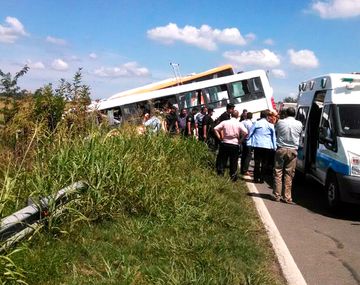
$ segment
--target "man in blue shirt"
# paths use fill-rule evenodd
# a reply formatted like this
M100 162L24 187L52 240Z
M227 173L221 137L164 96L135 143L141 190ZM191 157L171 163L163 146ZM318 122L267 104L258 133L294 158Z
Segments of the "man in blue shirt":
M247 145L253 147L254 151L254 183L263 183L266 173L268 163L271 151L276 149L276 139L274 125L267 121L267 117L269 112L270 111L266 110L261 112L260 116L260 120L256 121L252 127L251 126L250 132L248 137L248 141Z

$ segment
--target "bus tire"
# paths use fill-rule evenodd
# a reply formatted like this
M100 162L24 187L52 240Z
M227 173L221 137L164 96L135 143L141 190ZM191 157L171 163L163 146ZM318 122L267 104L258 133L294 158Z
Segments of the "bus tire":
M329 173L326 182L325 187L327 198L327 202L328 208L332 211L336 211L340 209L341 203L339 188L337 180L335 174L331 173Z

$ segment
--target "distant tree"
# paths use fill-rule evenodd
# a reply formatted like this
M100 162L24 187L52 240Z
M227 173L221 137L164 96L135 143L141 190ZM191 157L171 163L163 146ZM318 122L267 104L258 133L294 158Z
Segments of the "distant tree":
M34 116L37 121L41 121L46 122L49 130L52 131L54 130L61 119L63 114L65 105L65 101L64 97L54 91L51 84L49 84L35 91L34 97L35 101L34 108Z
M14 77L12 77L11 73L4 73L1 69L0 72L0 78L1 76L0 85L0 95L2 96L11 97L15 97L20 95L24 95L25 90L21 91L20 92L20 88L17 84L18 79L24 75L28 72L29 68L26 64L20 71L16 73Z
M2 109L0 110L4 124L8 123L15 115L18 111L18 104L17 100L21 99L23 97L27 94L27 90L22 90L18 85L18 79L23 76L28 72L29 68L26 64L22 69L13 76L9 73L5 73L0 69L0 98L2 99L3 103Z
M288 103L297 103L297 98L296 98L289 96L285 98L284 98L283 102Z
M58 88L59 89L56 89L57 94L64 97L67 101L72 102L81 103L85 105L87 105L91 103L90 94L90 87L87 85L82 84L82 68L79 68L77 72L75 74L71 83L63 79L60 80L60 84Z

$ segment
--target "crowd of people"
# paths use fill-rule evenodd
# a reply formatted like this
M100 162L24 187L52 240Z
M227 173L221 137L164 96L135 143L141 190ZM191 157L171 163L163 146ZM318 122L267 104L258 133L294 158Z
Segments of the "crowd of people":
M195 138L207 144L210 150L217 152L216 161L216 170L218 174L223 176L228 165L230 178L233 182L238 179L238 160L241 156L240 173L243 177L250 177L254 183L264 183L266 178L270 178L273 186L273 201L282 201L286 203L293 204L291 191L295 170L297 154L301 133L303 128L300 121L295 120L295 109L290 107L279 115L276 111L265 110L261 112L259 120L254 120L252 113L244 109L240 115L234 104L229 103L226 107L226 111L215 120L212 118L214 110L205 106L200 109L194 107L189 114L186 109L182 109L178 116L176 107L170 105L163 119L146 110L144 117L144 126L151 132L157 132L163 130L171 135L181 135L188 138ZM254 158L254 172L249 171L250 160Z

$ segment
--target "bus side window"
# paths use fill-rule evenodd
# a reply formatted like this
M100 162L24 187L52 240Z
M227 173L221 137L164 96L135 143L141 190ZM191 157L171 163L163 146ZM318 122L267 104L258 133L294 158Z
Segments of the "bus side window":
M242 81L234 82L229 84L229 88L231 96L232 97L235 104L247 101L247 96L250 93L248 89L247 82L248 81L244 80Z
M204 92L207 99L206 103L211 105L213 108L217 108L225 106L229 101L229 97L226 85L221 85L219 86L214 86L206 88L205 88L203 92Z
M263 88L260 77L256 77L248 80L251 82L249 85L251 95L251 99L249 100L265 98L265 94Z

